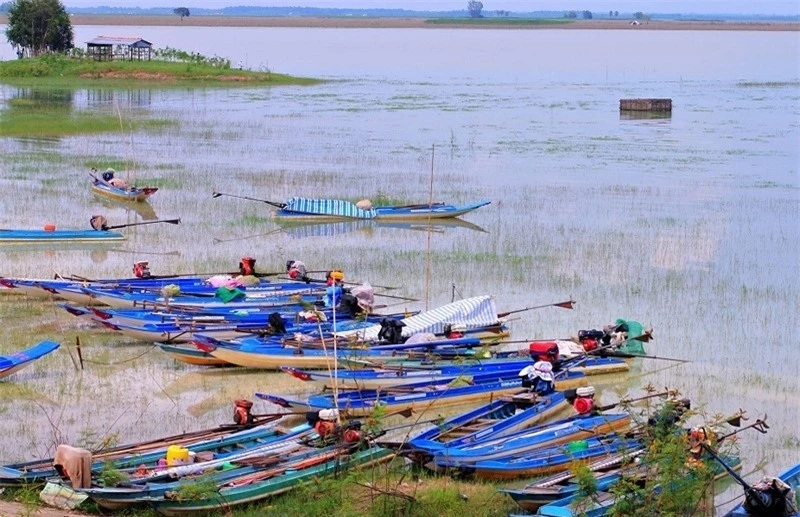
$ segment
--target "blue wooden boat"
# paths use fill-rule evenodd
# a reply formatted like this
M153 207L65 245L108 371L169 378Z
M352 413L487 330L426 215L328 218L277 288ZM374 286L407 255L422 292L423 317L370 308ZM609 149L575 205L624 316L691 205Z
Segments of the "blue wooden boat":
M577 495L573 494L540 507L537 512L537 516L556 517L603 517L607 515L615 502L615 496L608 491L620 478L610 473L607 478L599 486L603 486L592 498L589 508L582 508L578 513L573 507ZM724 460L733 468L739 468L741 464L740 458L736 456L729 456ZM726 471L718 466L715 469L717 479L727 475ZM632 476L644 481L644 474L634 469ZM651 490L658 492L662 490L662 486L658 485Z
M273 213L275 218L290 218L302 221L317 221L359 219L372 220L415 220L442 219L458 217L489 204L486 200L464 205L452 205L441 203L408 205L402 206L378 206L365 210L348 201L332 199L318 199L294 197L284 203L276 204L282 207Z
M365 369L343 370L339 371L337 377L337 386L344 389L379 389L420 382L437 383L448 382L457 377L474 377L486 374L496 374L505 378L513 378L524 368L533 364L531 360L492 362L488 364L467 364L446 366L436 369ZM322 388L332 387L332 380L327 371L315 371L303 370L284 366L281 370L302 381L313 383ZM373 352L382 347L371 347L368 351ZM448 341L465 341L461 339Z
M610 434L557 446L538 449L515 456L494 460L483 460L471 462L451 461L444 455L434 457L434 461L438 469L456 470L463 475L472 475L484 479L512 479L522 477L532 477L564 471L575 461L591 461L623 451L627 451L640 447L639 441L629 439L624 439L614 434Z
M164 352L170 355L174 358L185 363L200 366L235 366L216 358L192 345L176 345L164 343L158 343L159 348Z
M63 229L0 229L0 244L21 243L66 242L80 243L83 242L108 242L125 240L125 236L119 232L99 230Z
M443 456L449 464L494 460L529 454L533 451L595 436L627 431L630 425L630 415L626 413L619 414L591 415L578 415L554 422L542 424L499 437L489 437L473 442L462 442L450 443L432 450L436 459Z
M60 344L52 341L43 341L38 344L28 349L15 353L7 355L0 355L0 379L7 377L27 366L34 361L54 351L60 347Z
M237 447L239 443L267 440L271 437L285 436L287 432L268 424L280 417L271 417L264 419L260 419L257 426L226 425L215 428L169 436L152 440L103 449L93 454L92 472L99 472L108 462L116 468L126 468L137 467L144 462L152 463L165 456L167 448L171 445L180 445L195 451L220 451ZM25 462L0 466L0 486L15 486L26 484L44 482L47 478L56 477L57 473L53 466L53 458ZM291 432L302 432L302 428Z
M795 493L795 504L800 507L800 500L798 500L800 492L800 463L797 464L778 475L779 480L780 479L790 486ZM743 504L740 504L730 511L723 517L755 517L745 509Z
M379 405L386 406L389 411L408 410L423 412L429 409L475 402L485 402L504 395L520 391L523 382L515 371L511 378L503 374L485 374L468 379L458 378L444 384L418 383L377 390L360 390L342 391L338 395L338 408L351 416L367 416ZM256 393L257 397L283 407L297 410L328 409L337 407L332 394L313 395L304 400L294 400L263 393ZM564 389L586 383L583 373L563 372L556 380L557 389Z
M546 420L569 406L563 393L557 392L544 396L525 390L495 400L479 407L452 417L418 434L408 441L404 448L409 451L409 455L423 463L429 459L436 452L451 446L478 442L486 439L503 437Z
M499 491L507 494L524 510L528 512L536 512L538 508L556 501L577 494L579 486L575 479L574 473L567 471L539 479L519 489L500 489ZM638 464L624 465L635 457L641 455L644 451L643 447L628 452L614 455L587 464L587 469L595 475L598 491L607 491L624 476L628 479L634 479L646 472L646 469L640 469Z

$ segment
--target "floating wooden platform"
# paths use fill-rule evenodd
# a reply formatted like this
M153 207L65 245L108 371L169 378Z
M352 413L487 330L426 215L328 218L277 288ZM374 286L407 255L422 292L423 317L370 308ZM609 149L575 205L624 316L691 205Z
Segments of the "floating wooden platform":
M672 111L672 99L666 98L639 98L635 99L620 99L620 111L647 111L670 112Z

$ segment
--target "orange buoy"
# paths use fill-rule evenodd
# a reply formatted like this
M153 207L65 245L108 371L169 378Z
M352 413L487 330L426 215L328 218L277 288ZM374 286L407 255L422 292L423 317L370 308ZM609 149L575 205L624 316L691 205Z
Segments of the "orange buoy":
M49 223L44 225L44 231L51 232L55 231L56 229L56 225L51 223Z

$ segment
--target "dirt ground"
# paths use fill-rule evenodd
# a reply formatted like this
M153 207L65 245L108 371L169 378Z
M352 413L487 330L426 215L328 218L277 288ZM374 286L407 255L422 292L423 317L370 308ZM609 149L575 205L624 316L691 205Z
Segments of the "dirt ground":
M579 20L564 24L540 25L498 25L493 23L487 25L428 23L422 18L400 18L294 17L192 16L182 19L173 15L155 16L123 15L76 15L71 17L73 25L173 26L279 27L346 28L424 28L503 29L526 30L584 30L589 29L604 30L715 30L762 31L800 31L800 23L762 22L656 21L643 22L639 25L631 26L629 20ZM6 23L6 16L0 16L0 23Z
M88 517L88 514L73 512L51 508L43 507L35 509L19 503L0 501L0 517L17 517L21 516L38 517Z

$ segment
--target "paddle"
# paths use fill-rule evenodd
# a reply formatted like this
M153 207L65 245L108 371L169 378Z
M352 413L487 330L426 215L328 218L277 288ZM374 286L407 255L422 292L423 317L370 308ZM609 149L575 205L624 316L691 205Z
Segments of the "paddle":
M103 227L103 231L118 229L135 226L139 226L153 224L165 223L170 224L177 225L181 223L181 218L176 218L174 219L167 219L151 221L147 221L134 223L130 223L118 225L106 226Z
M241 199L259 202L264 203L277 208L282 209L288 206L284 203L280 203L274 202L267 200L231 194L216 192L212 192L212 198L217 198L221 196L226 196Z
M570 300L562 302L546 304L519 309L501 313L498 313L498 318L503 318L509 316L509 315L542 308L551 307L555 307L567 309L573 309L573 307L576 302L570 299Z

